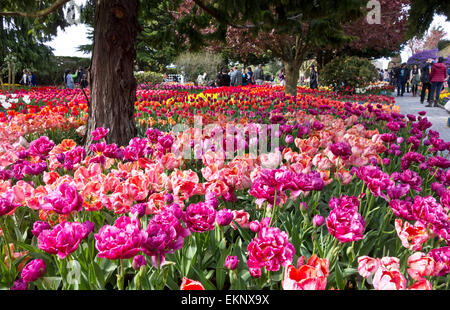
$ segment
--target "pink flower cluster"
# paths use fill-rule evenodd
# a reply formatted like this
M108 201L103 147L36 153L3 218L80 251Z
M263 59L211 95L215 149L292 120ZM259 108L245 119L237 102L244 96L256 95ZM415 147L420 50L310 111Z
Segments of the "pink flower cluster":
M109 129L105 129L104 127L101 127L97 128L92 132L93 140L96 141L100 140L106 137L106 136L109 132Z
M120 216L115 222L113 226L109 225L103 226L95 236L96 243L95 244L96 248L99 252L97 257L112 259L126 259L131 258L138 254L141 250L141 246L145 239L145 232L140 229L140 224L139 220L125 216Z
M356 172L357 177L362 180L363 180L374 196L381 196L387 200L386 195L381 191L385 190L394 185L394 182L390 178L389 174L383 172L379 167L375 166L364 166L359 168Z
M298 265L298 270L292 265L290 265L285 269L284 278L282 282L282 286L284 290L326 290L327 278L329 274L329 261L327 258L323 259L314 254L308 260L304 265L305 256L299 258L297 265Z
M64 259L68 255L76 250L83 239L87 237L89 233L93 231L94 227L93 223L88 221L84 223L72 222L63 222L55 226L51 229L45 229L35 230L35 235L37 235L38 241L38 247L49 254L57 254L60 259Z
M36 281L46 273L47 269L45 262L41 259L34 259L27 264L22 270L20 278L16 280L14 284L11 288L11 290L28 290L28 283Z
M258 278L261 274L261 270L264 266L269 271L278 271L281 266L286 266L291 263L292 260L295 253L295 248L288 240L288 234L275 227L269 227L263 224L257 235L250 243L247 248L249 255L247 263L252 276ZM262 221L261 223L266 223Z
M277 204L284 203L286 200L286 191L291 190L291 199L295 199L302 193L306 193L314 190L318 191L322 190L325 184L319 172L313 171L306 174L302 173L297 173L286 167L283 167L279 169L261 169L252 186L248 193L257 198L256 204L260 205L265 201L267 201L269 206L275 205L275 194L277 194Z
M448 242L450 241L450 223L447 216L448 211L440 204L436 200L433 196L415 196L414 201L408 200L392 200L389 205L395 215L410 221L418 221L422 226L427 227L435 234ZM444 196L444 203L446 198Z
M41 205L42 210L50 210L55 212L59 214L68 214L75 211L81 211L83 204L83 198L78 192L75 184L70 184L66 182L60 185L58 189L50 193L44 198L45 204Z
M350 242L360 240L364 238L363 234L365 226L365 221L361 214L358 213L359 201L355 196L343 196L339 199L334 197L330 200L329 205L332 210L326 220L326 224L330 234L337 238L342 243Z
M216 216L216 211L214 207L209 204L202 202L194 204L190 204L185 211L183 219L187 226L191 231L198 232L203 232L213 230L215 226Z
M408 265L407 272L411 278L416 282L407 288L407 280L400 270L400 260L395 257L372 258L368 256L363 256L358 258L358 271L361 276L369 280L369 283L373 282L375 290L432 290L431 283L424 277L430 277L444 275L442 271L445 267L445 263L435 261L431 252L427 255L421 252L416 252L408 258Z
M146 237L142 245L142 251L152 259L152 264L158 269L165 261L165 254L173 253L177 250L182 248L186 237L190 235L190 231L182 225L180 221L182 218L182 210L178 205L174 204L164 208L162 212L154 216L150 221L145 232L146 232Z

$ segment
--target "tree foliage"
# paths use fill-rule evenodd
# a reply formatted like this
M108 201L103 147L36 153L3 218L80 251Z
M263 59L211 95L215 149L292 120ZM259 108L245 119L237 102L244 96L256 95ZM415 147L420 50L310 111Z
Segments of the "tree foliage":
M362 57L377 58L390 56L401 49L407 40L406 35L408 24L408 11L405 9L411 0L379 0L380 4L380 23L369 23L366 15L353 22L342 25L346 34L353 37L352 41L342 47L340 55L354 55Z
M410 16L408 25L407 38L412 38L415 36L421 37L426 33L430 26L432 22L435 15L443 15L447 17L448 22L450 18L450 1L434 0L410 0L410 7L409 14Z
M429 31L424 39L424 42L422 47L424 50L428 50L438 48L438 44L440 40L446 36L447 34L443 28L439 26L440 27L434 27L430 30Z
M189 44L194 43L193 47L203 44L216 45L216 49L224 49L233 54L245 57L252 53L259 55L269 54L282 60L286 68L286 92L295 94L298 71L304 59L311 56L317 50L328 46L337 47L349 41L350 37L344 31L340 25L356 19L365 13L361 8L365 5L365 1L284 1L273 1L267 0L255 2L251 1L215 1L185 0L180 8L176 24L181 25L200 35L199 39L190 37L187 31L185 39Z
M182 71L187 81L194 82L197 78L199 74L207 73L208 79L212 80L213 79L223 63L222 57L218 54L214 54L209 52L204 51L195 53L187 52L183 53L175 60L175 64L177 67L177 69Z
M321 72L320 79L320 83L323 85L327 85L334 86L336 90L342 91L349 89L355 90L357 88L365 87L376 79L378 75L376 68L370 61L364 58L360 58L355 56L349 57L337 57L325 66Z

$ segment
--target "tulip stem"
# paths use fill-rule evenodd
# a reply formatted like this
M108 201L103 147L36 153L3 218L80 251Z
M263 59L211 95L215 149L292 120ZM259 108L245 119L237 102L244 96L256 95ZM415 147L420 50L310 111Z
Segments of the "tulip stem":
M275 217L277 212L276 213L277 209L277 190L275 190L274 201L274 203L272 207L272 214L271 219L269 225L269 227L276 222L276 221Z
M5 228L4 222L4 218L1 218L0 221L0 228L4 236L4 239L6 243L6 247L8 255L10 268L9 267L10 271L13 265L11 250L9 244L9 234Z
M124 290L124 286L125 280L124 278L125 274L125 270L124 266L123 259L119 259L120 261L120 274L118 278L117 285L119 290Z

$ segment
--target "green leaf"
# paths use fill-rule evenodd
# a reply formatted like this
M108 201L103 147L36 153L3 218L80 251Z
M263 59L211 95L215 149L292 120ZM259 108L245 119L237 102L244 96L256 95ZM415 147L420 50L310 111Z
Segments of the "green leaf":
M175 291L180 289L179 284L178 284L174 281L172 277L168 276L166 282L166 286L170 289Z
M248 231L242 228L241 227L233 218L233 221L237 227L239 232L245 241L246 240L252 240L252 238L248 232Z
M56 290L60 286L62 279L61 277L44 277L40 279L43 287L48 290Z
M205 276L202 271L197 270L193 265L192 268L194 272L199 278L201 283L204 285L205 289L210 290L217 290L217 289L213 284L212 282L208 280Z
M335 267L335 276L336 284L338 288L338 289L343 290L345 287L345 283L343 281L343 277L342 272L339 266L339 264L340 263L336 262Z
M100 289L103 289L105 286L105 276L100 268L97 263L93 262L92 265L92 267L94 271L96 277L96 281Z
M355 268L347 268L343 270L343 276L346 278L352 275L357 274L358 274L358 270Z

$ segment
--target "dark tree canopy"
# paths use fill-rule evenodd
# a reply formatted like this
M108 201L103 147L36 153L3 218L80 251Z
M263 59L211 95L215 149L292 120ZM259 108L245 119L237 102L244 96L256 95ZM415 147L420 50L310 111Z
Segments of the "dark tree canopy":
M410 15L408 31L407 34L408 38L412 38L416 36L422 37L426 33L430 26L432 22L435 15L443 15L447 17L448 22L450 19L450 1L434 0L410 0L410 6L409 15Z

